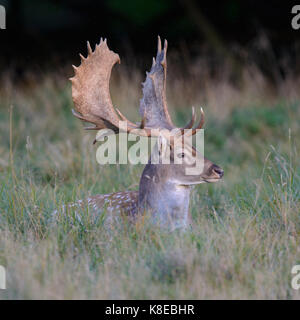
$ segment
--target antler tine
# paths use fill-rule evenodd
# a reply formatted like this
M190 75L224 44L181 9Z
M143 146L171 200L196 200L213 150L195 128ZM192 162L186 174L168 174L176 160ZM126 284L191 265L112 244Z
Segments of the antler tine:
M81 54L79 54L80 58L81 58L81 62L82 62L87 59Z
M193 126L195 122L196 117L195 110L194 106L192 106L192 117L189 123L183 128L182 127L183 131L185 129L191 129Z
M203 108L201 106L200 110L201 114L201 118L198 125L195 129L201 129L203 127L205 119L204 114Z
M152 62L152 68L154 66L156 62L154 56Z
M158 36L157 53L159 53L157 54L161 53L162 46L161 45L161 39L159 35Z
M168 44L167 40L165 39L164 43L163 56L163 60L161 62L162 67L163 65L165 75L166 77L166 73L167 63L166 56Z
M204 123L204 112L202 108L202 106L200 110L201 114L201 117L199 122L197 126L191 130L186 133L186 136L190 136L196 134L197 132L197 130L201 129L203 127Z
M145 128L146 118L146 114L144 111L144 115L141 121L140 125L140 129L144 129Z
M75 117L83 121L88 122L89 122L95 125L94 127L84 127L84 130L99 130L105 128L102 126L97 125L97 121L86 117L84 117L78 113L73 109L72 108L72 112Z
M132 122L125 117L118 108L115 108L115 109L120 117L121 117L122 120L127 122L128 124L134 128L137 128L137 126Z
M168 45L168 43L166 39L165 38L164 45L164 55L166 56Z
M93 51L90 45L89 41L87 41L87 44L88 54L92 54Z
M72 114L77 118L83 121L86 121L92 123L96 125L96 121L91 119L87 120L89 119L86 117L84 117L78 113L73 109L72 110Z
M96 126L94 127L84 127L84 130L100 130L104 128Z

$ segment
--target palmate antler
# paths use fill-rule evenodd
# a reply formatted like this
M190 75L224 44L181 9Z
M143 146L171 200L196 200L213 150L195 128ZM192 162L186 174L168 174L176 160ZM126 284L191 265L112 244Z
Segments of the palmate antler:
M89 43L87 43L88 51L87 59L81 55L81 63L79 67L73 66L76 75L70 79L72 82L72 96L76 112L73 110L74 116L84 121L94 124L96 126L85 128L88 130L110 129L117 133L121 131L133 133L142 136L159 136L162 129L172 130L176 128L172 122L168 111L166 99L166 78L167 64L166 60L167 44L166 39L162 50L160 38L158 36L158 49L156 59L153 59L153 65L143 84L143 98L141 99L140 110L142 117L140 125L137 125L128 120L119 110L114 108L111 99L109 88L109 82L112 68L117 62L120 63L119 55L110 50L107 45L106 40L101 40L93 52ZM195 121L195 112L193 107L191 121L183 128L179 128L180 135L184 129L191 129ZM196 129L200 129L203 125L204 119L202 110L202 116L198 126L187 133L190 135L196 133Z
M105 40L101 38L99 46L98 44L93 52L88 41L87 43L88 51L88 57L84 58L81 54L81 65L78 67L73 66L76 75L70 79L72 82L72 96L76 112L73 110L73 115L84 121L95 124L96 126L85 128L89 130L98 130L106 128L111 129L115 132L118 133L120 129L120 119L112 103L109 90L109 82L112 68L118 61L120 64L120 59L118 55L111 51L108 47ZM138 127L127 120L128 128L122 128L128 132L129 130Z

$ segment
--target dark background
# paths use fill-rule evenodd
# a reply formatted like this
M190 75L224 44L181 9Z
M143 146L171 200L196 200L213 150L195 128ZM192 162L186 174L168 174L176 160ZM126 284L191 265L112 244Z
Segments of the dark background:
M250 51L264 67L263 55L255 47L267 45L272 51L273 58L278 62L284 59L290 70L297 71L298 67L297 61L300 31L293 30L291 26L292 13L291 8L298 2L278 0L271 1L251 0L240 1L234 0L221 1L211 0L207 1L159 0L109 0L96 1L88 0L0 0L0 4L5 5L7 12L7 30L0 30L1 51L0 60L0 66L2 70L8 69L13 70L20 76L28 69L44 71L60 65L70 64L76 61L78 52L86 53L86 40L90 40L92 44L98 43L100 36L108 38L110 47L119 53L121 57L130 57L138 62L140 57L144 58L153 55L156 44L156 37L158 33L163 38L167 38L172 49L176 48L182 51L187 51L191 56L206 52L240 61ZM264 66L267 72L268 66Z

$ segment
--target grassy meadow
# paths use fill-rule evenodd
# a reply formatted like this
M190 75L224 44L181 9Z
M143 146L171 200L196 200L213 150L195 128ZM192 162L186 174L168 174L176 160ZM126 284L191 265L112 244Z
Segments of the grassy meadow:
M72 116L71 86L67 79L73 74L70 68L42 75L28 74L26 84L16 84L9 72L2 76L0 90L0 263L6 268L7 290L0 290L0 299L300 299L300 293L291 287L291 268L300 262L300 168L299 156L300 118L300 79L290 76L271 84L253 64L243 70L239 86L232 85L225 65L213 77L205 66L205 60L199 58L183 66L182 70L177 69L179 58L170 59L167 86L169 108L176 124L183 125L191 117L191 106L203 106L206 115L205 136L205 156L224 168L225 174L222 183L198 185L192 192L191 209L194 222L194 230L183 233L177 232L170 234L150 226L128 227L107 232L103 227L101 219L94 221L86 209L81 223L74 219L74 211L51 219L51 213L63 204L95 194L126 190L137 190L142 166L121 165L101 166L96 162L96 146L91 145L96 134L82 130L82 123ZM138 109L144 70L132 69L125 64L115 68L111 83L111 93L114 104L133 120L138 120Z

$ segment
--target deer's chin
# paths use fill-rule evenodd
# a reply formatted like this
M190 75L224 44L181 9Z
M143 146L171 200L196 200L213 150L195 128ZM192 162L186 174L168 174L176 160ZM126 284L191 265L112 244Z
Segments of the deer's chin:
M205 180L199 180L201 181L189 182L180 184L181 186L185 186L187 187L196 185L201 184L207 183L207 181Z
M220 181L222 178L221 177L219 178L213 178L209 179L209 178L204 180L204 182L208 183L212 183Z
M218 178L204 178L201 180L196 181L192 182L180 183L177 184L180 186L185 187L201 184L208 183L212 183L217 182L223 179L222 178L222 177Z

